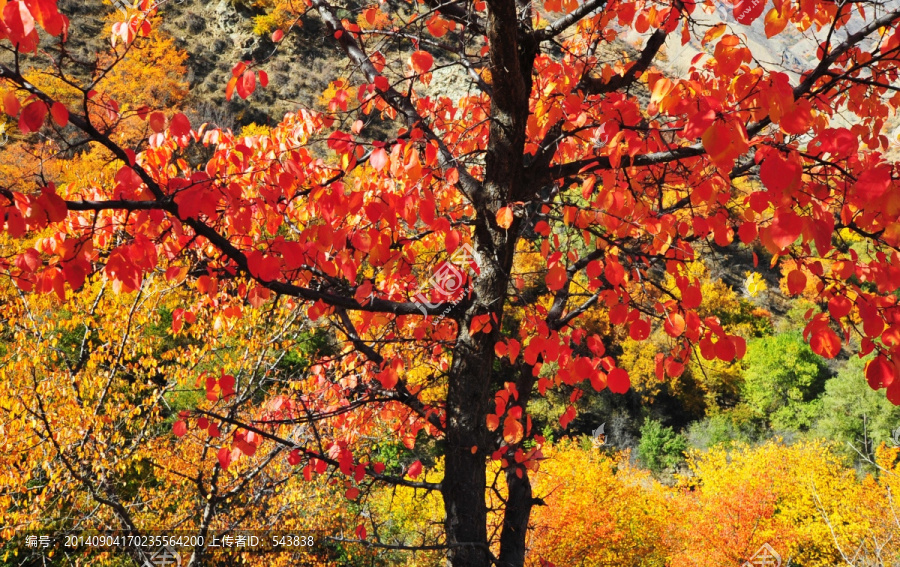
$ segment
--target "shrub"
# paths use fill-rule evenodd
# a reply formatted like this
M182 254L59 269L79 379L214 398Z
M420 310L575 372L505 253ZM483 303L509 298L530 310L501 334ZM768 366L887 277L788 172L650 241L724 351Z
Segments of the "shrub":
M686 439L680 434L676 434L672 428L663 426L660 422L652 419L646 421L641 430L641 438L638 445L638 456L645 466L651 470L658 473L667 468L672 467L683 461L683 454L687 447Z

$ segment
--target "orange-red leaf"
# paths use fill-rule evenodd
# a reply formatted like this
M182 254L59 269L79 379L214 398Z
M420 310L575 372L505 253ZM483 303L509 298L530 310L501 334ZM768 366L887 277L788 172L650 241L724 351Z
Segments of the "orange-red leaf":
M798 295L803 292L806 286L807 278L803 271L796 269L788 273L786 284L787 282L788 293L791 295Z
M513 221L514 216L511 207L507 206L499 209L496 214L496 219L497 223L501 228L508 229L511 225Z
M376 148L370 156L369 161L372 166L375 170L380 171L388 164L390 160L388 155L386 151L382 148Z
M636 341L643 341L649 337L651 330L651 326L646 320L639 319L631 324L629 331L629 336Z
M836 357L840 350L841 346L841 341L837 334L830 328L826 326L818 326L812 333L810 337L810 347L815 353L826 358L832 358Z
M246 70L240 77L237 82L236 89L237 93L242 99L246 99L255 91L256 83L256 74L251 70Z
M866 376L868 384L873 390L877 390L883 387L889 387L894 383L896 370L894 365L888 359L880 355L870 361L866 366Z
M51 107L51 115L55 123L60 127L65 127L68 123L69 117L69 113L67 109L63 104L59 102L55 102Z
M524 437L524 428L521 422L510 415L505 418L503 430L503 439L509 444L517 443Z
M422 74L429 72L433 64L433 58L431 54L425 51L420 50L413 53L411 56L412 67L417 73Z
M776 8L772 8L767 14L765 18L765 33L767 38L770 38L782 32L785 28L788 22L788 13L786 8L782 11L780 11Z
M38 131L47 115L47 105L41 101L35 101L25 106L19 118L19 129L24 133L34 132Z
M556 291L560 289L564 286L567 279L567 274L565 268L558 264L548 270L546 281L548 289L552 291Z
M611 392L622 394L626 393L630 387L630 378L628 372L620 368L614 368L609 373L607 377L607 385Z
M768 0L737 0L734 5L733 12L736 20L743 25L749 25L761 15Z

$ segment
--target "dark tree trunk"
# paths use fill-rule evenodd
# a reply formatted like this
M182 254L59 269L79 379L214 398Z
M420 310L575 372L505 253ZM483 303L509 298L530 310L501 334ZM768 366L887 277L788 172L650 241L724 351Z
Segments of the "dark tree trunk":
M487 459L494 447L486 426L486 417L493 404L492 377L495 344L500 337L498 327L502 317L520 222L516 221L507 230L496 224L496 211L522 198L524 175L523 157L534 52L533 42L523 41L527 31L518 17L515 0L488 0L487 34L490 46L490 67L492 79L492 98L490 132L485 159L484 179L477 191L469 196L476 211L473 241L480 260L480 275L475 279L473 301L459 321L460 327L450 372L447 397L446 467L442 490L446 515L446 532L449 545L448 560L453 567L490 567L492 560L487 538L487 511L485 501ZM524 476L510 487L518 495L527 492L528 496L505 513L512 519L506 550L500 551L520 567L524 562L524 537L531 501L529 480ZM493 315L491 332L470 334L468 328L473 317L484 314Z
M500 554L498 560L499 567L520 567L524 565L525 560L527 528L533 503L531 484L525 467L517 466L506 470L506 478L508 489L508 495L500 541Z

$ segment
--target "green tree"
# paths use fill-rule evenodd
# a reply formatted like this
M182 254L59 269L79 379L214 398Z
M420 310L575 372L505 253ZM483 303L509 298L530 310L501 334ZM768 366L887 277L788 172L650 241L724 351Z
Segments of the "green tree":
M829 439L835 440L845 447L850 443L859 448L868 443L873 447L884 441L891 441L892 431L900 426L900 409L889 402L881 393L870 388L859 388L858 384L864 377L865 360L853 356L838 372L836 376L825 383L825 391L821 401L821 413L813 429L815 433Z
M687 442L681 434L677 434L671 427L664 426L659 421L648 419L641 429L641 437L638 447L638 455L641 461L651 470L658 473L666 468L675 466L683 460L683 454L687 447Z
M755 340L750 343L745 361L745 367L743 395L750 407L776 430L800 431L809 429L818 413L818 398L823 391L827 373L824 363L810 348L797 330Z

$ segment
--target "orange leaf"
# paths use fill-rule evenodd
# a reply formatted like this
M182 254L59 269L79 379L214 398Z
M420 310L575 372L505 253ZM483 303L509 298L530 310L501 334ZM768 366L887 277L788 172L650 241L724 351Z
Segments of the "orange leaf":
M767 38L770 38L782 32L785 28L788 22L788 14L785 8L783 12L773 7L767 14L765 18L765 33Z
M498 210L496 214L496 219L497 223L500 227L504 229L508 229L511 225L513 221L514 216L511 208L507 206Z
M685 321L682 315L678 313L670 313L667 317L664 327L665 332L674 338L680 336L684 333L686 326Z
M519 420L508 415L504 421L503 434L503 439L509 444L517 443L524 437L524 428Z
M235 89L237 85L238 79L237 77L232 77L228 82L226 86L226 93L225 91L226 100L231 100L234 94Z

